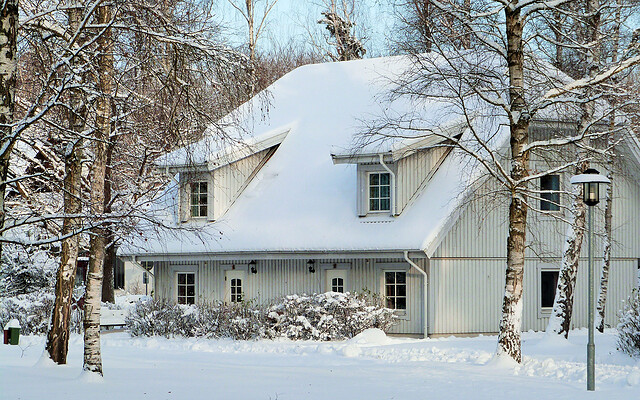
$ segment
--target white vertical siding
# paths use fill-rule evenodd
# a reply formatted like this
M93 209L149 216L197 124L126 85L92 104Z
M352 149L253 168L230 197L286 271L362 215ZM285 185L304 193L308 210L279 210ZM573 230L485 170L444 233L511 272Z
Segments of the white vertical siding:
M398 212L402 212L412 199L417 192L419 187L424 183L429 174L448 149L443 147L424 150L422 150L403 158L398 161L397 178L397 204Z
M380 264L392 263L408 267L404 260L367 260L363 259L349 260L340 259L316 261L316 273L309 273L306 259L296 260L256 260L257 274L247 273L245 292L245 299L266 303L288 294L317 293L321 292L323 287L324 271L318 267L320 263L338 263L349 266L348 290L354 292L370 291L374 293L382 294L382 271ZM197 297L199 302L222 301L224 297L224 268L235 264L231 261L167 262L156 263L157 277L155 283L156 297L172 301L175 299L175 277L173 272L183 266L197 265ZM391 331L395 333L422 333L423 302L422 293L422 274L410 268L407 275L407 313ZM235 262L238 268L246 268L247 261ZM418 260L418 264L424 268L425 260Z
M227 211L229 207L237 197L251 175L269 153L271 149L267 149L235 162L217 169L213 171L213 181L214 185L213 200L213 204L214 210L213 219L217 219Z

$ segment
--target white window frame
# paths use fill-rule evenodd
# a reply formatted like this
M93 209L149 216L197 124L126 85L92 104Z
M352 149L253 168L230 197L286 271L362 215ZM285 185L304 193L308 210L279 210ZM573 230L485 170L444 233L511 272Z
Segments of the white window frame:
M549 307L542 307L542 272L557 272L559 277L560 268L556 265L552 264L539 264L537 270L537 298L536 305L538 312L538 318L544 318L549 317L552 311L553 306ZM555 297L555 291L554 293L554 299Z
M371 171L367 172L366 177L366 201L367 213L376 214L387 214L391 213L392 195L392 177L390 173L385 170L380 171ZM384 175L388 175L389 198L388 196L389 207L388 209L372 210L371 207L371 201L372 199L370 194L371 192L371 176L375 174L380 176ZM379 197L375 198L381 201L387 197L381 197L379 192ZM384 186L388 186L379 184L376 186L380 189Z
M178 305L178 273L194 273L194 304L198 304L198 292L199 288L198 283L198 267L194 265L175 265L170 267L170 271L173 278L173 299Z
M203 179L198 179L189 182L188 206L189 218L194 219L204 219L208 218L209 213L210 193L210 184L207 180ZM204 204L200 201L202 197L202 192L198 191L198 203L196 204L193 203L194 195L193 189L195 184L200 191L202 183L206 185L205 199ZM195 206L198 210L198 215L192 214ZM204 215L202 215L202 208L206 209Z
M380 271L380 295L385 307L387 306L386 297L386 272L401 272L405 273L405 284L406 290L405 294L406 304L406 309L395 309L395 314L401 319L408 320L410 311L412 294L410 287L410 266L403 263L395 263L381 264L383 263L377 265Z
M357 194L357 212L359 217L374 217L391 216L394 211L392 205L396 203L397 197L397 192L396 187L398 179L394 179L391 173L389 177L390 197L389 195L390 205L389 203L390 210L370 210L369 197L369 181L371 173L390 173L383 166L378 163L357 164L357 183L358 187ZM385 165L397 175L397 164L388 161Z
M197 293L196 289L197 285L196 280L196 272L176 272L176 296L178 304L190 305L196 303ZM185 294L181 296L180 291L181 287L185 287ZM189 296L188 289L192 286L193 288L193 294ZM185 283L180 283L180 279L184 275ZM189 284L189 277L193 276L193 282ZM180 302L181 298L184 298L184 302ZM188 302L191 298L192 302Z

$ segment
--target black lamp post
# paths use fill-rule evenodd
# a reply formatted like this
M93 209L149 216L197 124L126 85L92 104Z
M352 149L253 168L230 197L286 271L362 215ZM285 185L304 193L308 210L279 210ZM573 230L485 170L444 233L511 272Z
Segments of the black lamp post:
M587 348L587 391L595 391L595 367L594 316L594 278L592 248L592 210L595 205L599 203L599 187L600 183L610 184L611 182L606 176L600 175L598 171L590 168L584 171L584 173L572 177L570 181L573 184L583 184L583 201L588 207L588 308L588 326L589 332Z

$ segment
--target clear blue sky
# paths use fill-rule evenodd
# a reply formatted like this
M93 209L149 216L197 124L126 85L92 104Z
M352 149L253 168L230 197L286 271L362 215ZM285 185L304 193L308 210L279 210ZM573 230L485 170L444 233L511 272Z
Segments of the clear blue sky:
M267 27L264 35L258 43L258 48L267 49L271 44L272 40L285 44L292 38L297 42L309 43L309 31L317 35L323 32L324 27L316 23L323 9L322 0L279 0L269 16ZM366 36L365 46L367 50L367 56L377 56L386 52L385 35L393 23L388 4L391 0L358 0L357 5L359 14L356 20L358 27ZM225 24L237 31L238 44L245 40L246 30L246 25L237 11L230 6L227 0L221 0L218 5L219 15ZM258 19L264 2L259 0L258 4L261 8L255 12ZM235 0L243 4L245 0Z

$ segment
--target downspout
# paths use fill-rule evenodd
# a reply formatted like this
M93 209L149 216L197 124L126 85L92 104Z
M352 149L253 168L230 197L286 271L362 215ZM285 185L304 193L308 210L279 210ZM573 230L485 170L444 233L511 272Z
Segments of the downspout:
M148 271L137 262L139 261L136 261L136 256L134 255L132 255L132 261L133 265L140 269L141 271L146 272L154 278L155 278L154 274L149 271Z
M395 173L384 163L383 156L384 156L381 152L379 155L379 161L382 167L390 174L391 178L391 204L392 216L396 216L398 215L396 207L396 179Z
M404 257L407 262L423 275L423 334L425 339L428 338L428 276L426 272L410 259L408 255L408 251L404 251Z

